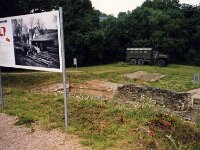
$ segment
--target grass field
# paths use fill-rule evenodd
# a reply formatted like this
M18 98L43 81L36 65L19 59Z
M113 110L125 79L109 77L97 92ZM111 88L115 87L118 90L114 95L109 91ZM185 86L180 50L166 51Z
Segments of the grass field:
M33 128L30 124L35 123L45 130L50 130L54 128L59 128L67 132L78 135L83 139L81 143L84 145L90 146L94 149L192 149L196 150L200 149L200 120L195 124L188 123L171 114L165 115L161 113L161 108L155 106L148 100L141 100L141 105L124 104L120 103L115 100L108 101L103 99L97 100L86 95L74 96L69 97L69 103L68 107L69 115L69 127L66 131L64 128L64 118L63 95L58 93L37 93L31 90L34 88L53 83L62 82L62 75L58 73L34 73L32 74L4 74L3 77L4 90L6 106L5 113L20 117L16 125L25 124L31 128ZM194 85L191 81L195 72L200 73L200 68L191 66L171 65L162 68L154 66L130 66L125 63L114 63L116 64L88 67L78 68L79 72L69 72L72 83L83 83L86 81L95 79L121 83L132 83L140 85L146 85L159 87L164 89L168 89L176 91L184 91L196 88L199 85ZM128 79L122 76L122 75L136 71L158 72L167 75L159 81L153 82L146 82ZM68 68L69 71L76 70L73 68Z
M170 65L166 67L150 66L132 66L126 63L121 62L113 64L89 67L83 67L78 69L78 70L83 72L77 73L70 73L72 77L72 81L74 82L78 82L78 83L87 81L89 79L96 79L109 81L119 83L131 83L144 86L152 86L170 90L175 91L185 91L193 89L200 87L200 85L195 84L194 85L192 81L193 79L194 73L199 73L200 75L200 67L191 66L175 65ZM131 79L123 77L124 74L132 73L138 71L146 71L152 73L160 73L166 75L165 77L160 79L160 81L152 82L147 82L139 80ZM71 67L69 70L73 70Z

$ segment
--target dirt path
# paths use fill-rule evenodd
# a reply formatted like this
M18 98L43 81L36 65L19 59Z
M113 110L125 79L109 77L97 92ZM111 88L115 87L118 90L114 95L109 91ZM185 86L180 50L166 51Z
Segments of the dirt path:
M85 148L81 145L79 144L79 140L76 136L70 135L69 135L58 130L53 130L49 132L38 129L37 128L35 132L31 132L31 130L30 129L23 126L17 126L13 125L16 121L16 117L12 117L2 113L0 113L0 150L81 150L88 149L90 148Z

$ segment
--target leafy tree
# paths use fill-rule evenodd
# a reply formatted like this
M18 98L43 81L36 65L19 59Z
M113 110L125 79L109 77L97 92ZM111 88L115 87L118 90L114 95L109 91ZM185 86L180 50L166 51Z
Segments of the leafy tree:
M126 12L120 12L119 11L118 16L119 19L125 17L126 16Z
M14 0L1 0L0 11L0 17L4 17L52 10L56 10L61 6L63 7L66 56L67 65L72 65L72 59L77 56L79 64L86 65L101 63L106 63L118 60L124 60L125 50L128 47L152 47L158 49L159 51L170 55L172 61L178 63L185 63L189 64L200 65L199 57L200 53L200 6L194 6L186 4L180 4L178 0L146 0L142 5L131 12L121 12L118 14L118 18L101 12L93 8L90 0ZM100 22L98 17L108 17L104 21Z
M107 45L106 46L118 51L122 51L117 54L120 54L128 47L152 47L158 49L159 51L170 55L172 61L178 63L183 63L198 64L198 59L194 59L199 57L200 48L199 45L199 33L200 13L199 15L200 7L198 6L193 6L184 4L180 5L178 0L147 0L139 7L125 15L123 13L123 17L119 17L113 21L106 21L106 26L104 25L102 30L105 32L106 40Z
M61 5L63 8L64 22L65 40L66 56L67 60L67 65L72 64L73 57L79 57L81 63L86 65L94 63L101 61L102 57L100 53L101 53L103 40L104 39L103 35L99 29L100 26L98 13L93 9L92 5L90 0L45 0L47 1L41 0L1 0L0 11L0 16L2 17L18 15L30 13L33 13L53 10L54 9L58 9ZM41 22L35 21L41 25Z
M88 0L74 0L69 2L68 1L68 5L64 5L66 10L70 10L65 14L64 19L66 16L65 25L64 23L65 31L65 41L66 55L68 63L69 64L71 64L73 57L77 57L79 62L79 64L83 65L94 64L99 62L97 61L101 61L102 57L100 56L99 51L101 51L102 47L103 39L103 35L99 29L100 26L98 13L92 8L92 3Z

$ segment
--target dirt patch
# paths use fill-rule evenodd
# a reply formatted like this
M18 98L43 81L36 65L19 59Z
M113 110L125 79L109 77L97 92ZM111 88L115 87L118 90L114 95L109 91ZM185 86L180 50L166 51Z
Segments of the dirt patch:
M71 92L74 93L80 93L92 96L96 98L107 98L112 99L116 93L119 86L123 86L123 84L121 84L110 82L103 81L97 80L90 80L92 81L88 81L84 84L77 84L79 85L72 84Z
M144 81L151 81L151 82L159 80L161 78L165 77L165 75L158 73L149 73L145 71L139 71L129 74L125 74L124 76L132 79L136 79Z
M53 130L49 132L38 129L37 128L35 132L31 132L31 130L30 129L23 126L18 126L12 125L16 122L17 118L16 117L12 117L2 113L0 113L0 121L1 119L0 128L0 149L3 150L20 150L24 149L39 150L78 150L91 149L89 148L85 148L81 145L79 144L79 140L76 136L70 135L69 135L58 130Z
M116 93L119 86L123 86L123 84L121 84L109 82L97 80L90 80L92 81L87 81L87 82L83 84L79 84L71 83L70 85L70 89L68 89L70 94L84 94L100 98L101 97L108 98L112 99ZM50 92L63 92L63 84L59 83L55 83L53 84L43 85L43 86L32 89L32 91L37 93ZM67 85L67 89L69 87L68 83Z
M40 93L47 92L59 92L63 91L63 84L59 83L55 83L53 84L41 85L41 87L33 88L32 91L35 92L39 93L42 92ZM67 89L69 87L67 83Z
M71 92L74 93L80 93L96 97L97 98L102 98L100 97L112 99L116 93L119 86L123 86L123 84L121 84L109 82L97 80L90 80L92 81L88 81L84 84L76 84L78 85L72 84Z
M71 93L72 95L75 94L82 94L94 97L95 99L99 99L103 98L108 99L112 99L115 95L115 93L113 92L101 91L97 90L85 89L71 89L70 95Z
M118 87L121 86L123 86L123 84L120 84L111 82L96 80L90 80L92 81L87 81L86 84L87 87L90 88L96 89L99 90L103 90L116 92Z

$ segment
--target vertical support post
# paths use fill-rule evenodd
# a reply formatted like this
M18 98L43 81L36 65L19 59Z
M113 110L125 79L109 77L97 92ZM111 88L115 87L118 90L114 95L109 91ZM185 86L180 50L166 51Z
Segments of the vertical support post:
M67 105L67 94L66 79L66 69L65 60L65 56L64 41L64 37L63 22L63 14L62 7L59 7L59 11L60 23L60 28L61 32L60 30L61 36L61 42L62 58L62 64L63 80L64 96L64 105L65 121L65 126L67 129L68 125L68 120Z
M68 80L69 84L68 82L69 86L68 88L70 89L67 91L71 92L71 86L70 75L68 75Z
M0 68L0 93L1 103L1 107L3 111L4 109L4 102L3 95L3 91L2 88L3 90L2 84L2 80L1 67Z

